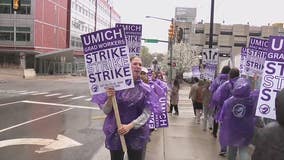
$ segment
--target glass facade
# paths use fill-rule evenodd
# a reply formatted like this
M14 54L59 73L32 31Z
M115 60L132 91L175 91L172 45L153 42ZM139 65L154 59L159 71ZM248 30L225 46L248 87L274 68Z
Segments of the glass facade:
M11 14L13 13L11 0L0 0L0 14ZM20 9L15 13L20 14L25 14L30 15L31 13L31 0L21 0L21 4Z
M3 41L13 41L14 39L14 31L13 26L0 26L0 40Z
M16 27L16 41L27 41L27 42L31 40L31 31L30 27ZM0 26L0 40L3 41L14 41L14 27L12 26Z

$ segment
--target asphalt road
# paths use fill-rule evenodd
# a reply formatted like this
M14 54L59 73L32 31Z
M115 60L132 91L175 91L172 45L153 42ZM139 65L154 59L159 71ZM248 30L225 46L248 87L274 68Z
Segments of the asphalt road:
M81 77L57 78L55 77L43 79L25 80L18 77L2 77L0 79L0 160L5 160L9 159L18 160L80 160L78 159L91 160L96 159L96 154L100 148L104 146L104 136L102 132L102 127L104 118L104 114L100 111L98 107L90 102L90 96L88 88L87 79Z

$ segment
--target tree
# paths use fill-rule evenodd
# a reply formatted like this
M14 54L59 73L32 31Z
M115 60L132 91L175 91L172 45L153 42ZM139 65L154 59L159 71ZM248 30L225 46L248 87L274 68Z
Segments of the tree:
M191 71L192 66L196 66L199 65L199 55L201 51L201 49L197 47L189 45L190 44L184 43L178 43L173 46L173 58L177 60L177 68L179 73L183 73L185 71Z
M149 48L145 46L142 46L141 53L140 57L141 57L143 64L143 66L148 67L150 67L153 59L153 57L149 52Z

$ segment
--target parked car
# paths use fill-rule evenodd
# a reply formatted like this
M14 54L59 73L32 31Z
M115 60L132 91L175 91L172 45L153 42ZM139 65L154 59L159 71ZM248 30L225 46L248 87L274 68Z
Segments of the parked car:
M184 72L183 75L183 80L188 83L193 83L194 81L193 80L193 76L192 72Z

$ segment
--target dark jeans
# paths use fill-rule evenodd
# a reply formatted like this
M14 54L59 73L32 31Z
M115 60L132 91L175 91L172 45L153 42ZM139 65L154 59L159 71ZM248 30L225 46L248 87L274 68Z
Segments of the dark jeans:
M192 100L193 107L194 111L194 115L196 116L196 101L194 101Z
M174 107L175 113L179 113L178 108L178 106L176 105L170 104L170 114L172 111Z
M214 137L217 137L218 128L219 124L218 126L218 121L214 120L213 123L213 130L212 135L213 133Z
M142 155L143 149L139 150L135 150L129 149L127 150L128 156L128 160L142 160ZM111 158L111 160L123 160L124 154L125 153L121 150L110 150Z

